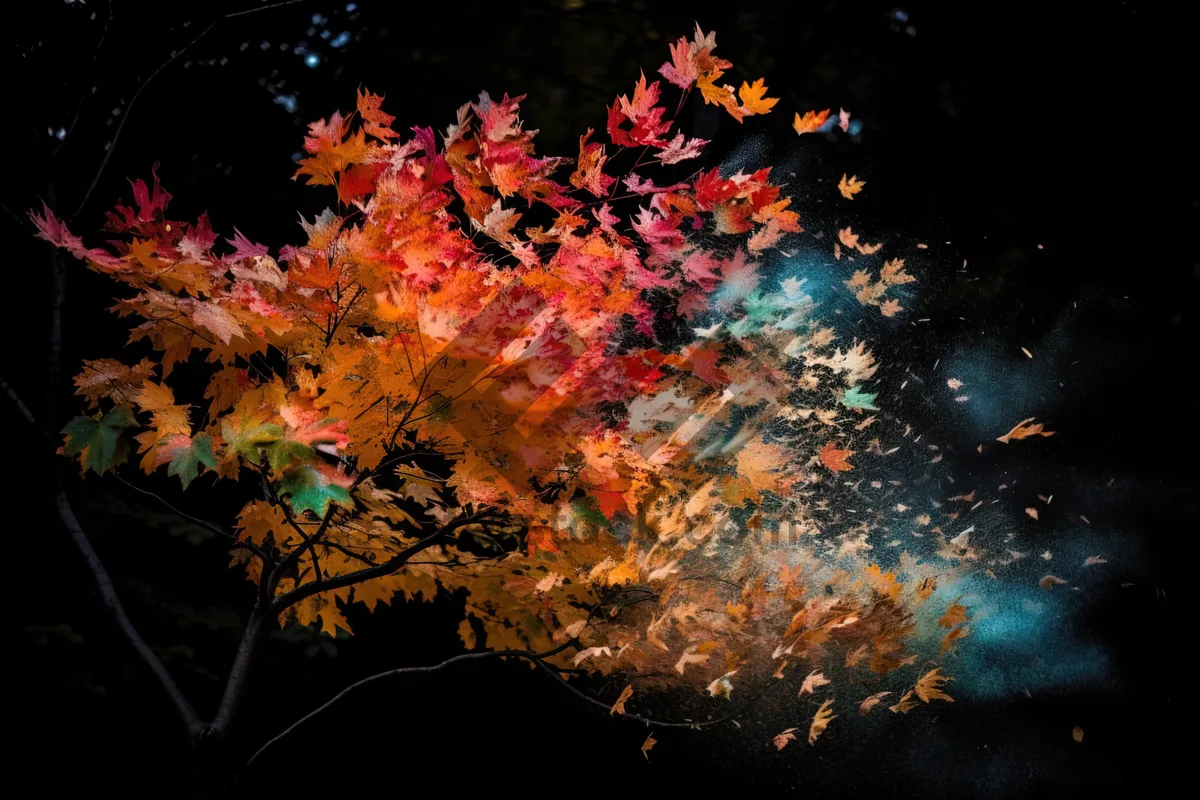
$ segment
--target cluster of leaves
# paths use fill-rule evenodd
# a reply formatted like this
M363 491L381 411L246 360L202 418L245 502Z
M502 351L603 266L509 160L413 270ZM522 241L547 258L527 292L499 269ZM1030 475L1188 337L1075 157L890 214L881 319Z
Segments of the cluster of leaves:
M845 477L882 466L899 451L925 453L908 427L874 435L878 396L865 388L879 367L865 341L846 341L819 319L802 280L767 281L759 261L802 228L769 168L729 175L715 168L657 184L638 168L670 169L701 156L706 142L681 132L662 101L662 87L644 77L608 109L609 152L588 130L565 184L557 181L572 159L539 156L519 116L520 97L468 102L440 138L428 127L401 134L375 94L359 93L355 113L312 123L296 177L336 190L339 207L302 222L304 241L272 251L239 233L220 240L206 217L183 223L165 216L171 196L154 180L134 183L135 204L109 214L110 249L88 247L47 210L34 218L42 236L128 288L115 311L136 319L130 342L146 342L156 356L131 365L107 358L86 362L75 384L93 413L67 425L65 451L97 474L120 466L136 443L146 473L165 466L185 487L207 479L244 482L254 497L240 513L235 557L284 621L349 631L343 607L459 592L468 610L460 631L468 646L546 651L569 642L556 663L693 683L716 696L790 677L799 662L823 663L841 681L871 680L918 664L916 609L938 596L938 584L980 560L965 532L948 541L934 520L958 519L952 502L918 513L904 481ZM773 110L762 79L733 88L716 82L733 65L715 56L715 34L679 39L660 72L681 93L677 113L692 89L739 121ZM915 280L893 256L874 279L865 267L847 281L861 301L891 316L902 309L884 292ZM890 572L871 562L872 540L906 531L941 548L922 558L905 552ZM208 363L202 411L178 401L167 379L197 351ZM927 674L892 710L908 712L913 700L945 699ZM867 260L880 251L845 228L834 245ZM628 150L639 153L618 197L612 162ZM968 632L956 602L941 653ZM827 110L796 121L801 134L827 123ZM832 718L826 704L812 724L811 742ZM851 200L864 184L842 179L841 196Z

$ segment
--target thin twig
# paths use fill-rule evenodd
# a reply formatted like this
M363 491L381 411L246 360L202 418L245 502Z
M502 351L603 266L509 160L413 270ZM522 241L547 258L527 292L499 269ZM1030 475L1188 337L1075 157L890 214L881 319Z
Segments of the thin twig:
M575 644L573 640L542 654L523 650L510 650L488 651L461 654L434 665L413 667L398 668L375 674L351 684L325 703L302 717L261 746L247 761L242 770L249 768L259 757L276 743L289 735L307 722L328 709L355 690L374 682L399 675L432 672L440 670L459 662L498 657L510 657L523 658L536 661L553 656Z
M307 0L282 0L282 1L250 9L226 14L211 23L198 35L179 50L171 52L171 56L152 72L148 78L139 85L121 117L113 138L87 191L72 216L77 218L87 204L102 176L116 147L121 134L133 108L143 92L159 74L176 61L220 23L225 20L301 3Z

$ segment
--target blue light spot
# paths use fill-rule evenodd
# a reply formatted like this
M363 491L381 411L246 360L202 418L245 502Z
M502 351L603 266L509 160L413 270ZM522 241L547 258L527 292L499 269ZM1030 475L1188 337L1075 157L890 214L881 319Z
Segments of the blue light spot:
M852 119L849 123L847 133L852 136L860 134L863 129L863 124L861 120Z
M315 68L319 66L321 62L320 56L315 53L308 53L304 59L304 63L311 68Z
M332 47L337 48L343 47L349 43L351 39L350 33L343 31L336 36L330 43Z
M287 95L278 95L274 98L273 102L282 106L290 113L295 113L297 109L297 101L294 95L289 94Z
M348 3L345 7L345 12L351 13L357 10L357 3Z

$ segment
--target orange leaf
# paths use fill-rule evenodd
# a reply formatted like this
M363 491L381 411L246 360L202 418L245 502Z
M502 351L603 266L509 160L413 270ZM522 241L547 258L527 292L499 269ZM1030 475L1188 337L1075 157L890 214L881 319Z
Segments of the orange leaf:
M848 459L855 451L838 449L831 440L823 446L819 453L820 460L824 466L834 472L851 471L853 468Z
M820 112L809 110L803 117L798 113L795 114L795 118L792 126L799 135L815 131L825 124L830 114L830 109L826 109Z
M610 711L610 716L614 714L625 714L625 702L630 699L633 693L632 684L625 687Z
M764 78L760 78L751 85L743 82L739 90L739 96L741 100L742 110L749 115L758 114L766 114L777 104L778 98L763 97L767 91Z
M856 176L847 177L845 173L838 185L839 192L848 200L852 200L855 195L860 192L865 185L864 181L858 181Z
M1040 436L1047 437L1054 435L1054 431L1046 431L1041 423L1030 424L1036 417L1032 417L1021 421L1007 433L1001 437L997 437L997 440L1007 444L1010 440L1018 440L1040 435Z

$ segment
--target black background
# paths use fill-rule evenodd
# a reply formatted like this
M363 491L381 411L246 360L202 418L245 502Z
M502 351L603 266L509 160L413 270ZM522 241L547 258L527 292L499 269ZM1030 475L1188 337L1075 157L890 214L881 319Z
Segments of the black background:
M970 260L972 280L945 280L924 314L935 319L916 348L990 338L1015 345L1045 336L1062 308L1086 299L1071 345L1092 366L1088 390L1058 409L1071 426L1070 443L1056 442L1050 470L1119 475L1129 490L1111 514L1144 549L1137 590L1101 595L1080 624L1110 651L1117 680L1100 692L1050 692L993 703L966 703L864 740L835 735L776 754L768 739L735 731L664 731L647 764L638 749L647 731L589 708L523 666L477 663L365 690L278 747L238 783L245 796L383 792L520 790L535 794L750 792L879 793L885 796L1013 796L1150 791L1180 768L1190 705L1182 658L1192 636L1183 614L1194 548L1196 407L1193 395L1198 287L1196 161L1193 153L1194 17L1143 3L904 5L845 3L457 2L416 4L308 2L221 21L138 92L146 78L220 16L255 3L40 2L6 23L5 294L3 375L58 427L75 412L66 381L43 403L50 288L47 245L32 240L23 211L46 198L85 236L98 229L104 211L158 160L176 219L208 211L220 233L234 226L273 249L297 238L296 209L311 217L336 198L289 180L306 122L349 107L360 84L385 95L398 124L445 126L477 91L528 93L522 117L540 131L539 152L573 156L580 131L604 126L604 104L665 61L667 42L690 32L694 18L718 33L719 53L737 64L736 80L765 76L781 103L764 128L782 141L793 109L845 107L865 123L862 136L826 145L835 170L870 175L862 212L875 223L918 239L955 242L947 261ZM40 440L10 414L6 594L0 618L8 712L7 781L32 781L44 791L114 788L130 796L186 796L170 711L96 606L87 575L47 506L35 467ZM252 593L225 565L225 549L111 478L69 484L128 608L204 715L214 703ZM351 615L357 636L332 643L303 632L272 638L246 710L243 741L254 746L355 679L389 667L433 663L460 651L452 602ZM115 354L125 328L103 310L117 290L96 275L69 272L65 364ZM232 491L172 495L188 512L226 523L238 504ZM689 109L718 154L740 141L735 123ZM293 51L301 39L321 58L314 68ZM1088 731L1082 746L1069 739L1075 723ZM585 688L607 698L614 688L598 682ZM107 145L127 117L102 173ZM330 43L344 29L351 41L338 49ZM295 113L273 99L294 95Z

